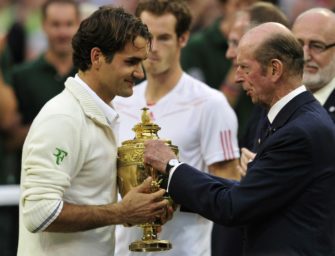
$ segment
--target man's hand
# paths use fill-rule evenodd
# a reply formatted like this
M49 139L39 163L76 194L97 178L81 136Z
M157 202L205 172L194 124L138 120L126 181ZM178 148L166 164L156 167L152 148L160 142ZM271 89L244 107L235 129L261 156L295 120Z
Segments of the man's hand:
M125 196L121 202L102 205L77 205L64 202L63 207L58 217L44 230L48 232L73 232L84 231L105 226L119 224L136 225L151 222L161 218L169 218L166 214L166 209L169 209L169 200L165 199L164 200L165 190L161 189L153 193L150 193L151 189L152 178L147 178L142 184L130 190Z
M164 209L164 213L160 216L156 219L158 219L160 224L162 225L164 224L173 218L173 214L176 209L171 205L171 203ZM160 232L161 230L159 229L158 231Z
M242 148L241 150L240 165L238 168L241 175L241 176L245 176L247 171L247 166L249 162L253 161L256 155L256 154L246 148Z
M165 189L161 189L156 192L150 193L152 178L147 178L142 184L132 189L128 192L120 203L122 213L123 222L133 225L136 224L140 224L148 222L152 222L159 217L164 219L163 215L165 215L168 207L169 201L166 199L162 199L165 193Z
M144 143L145 144L144 157L144 163L149 165L153 167L155 169L163 173L165 173L166 166L169 161L169 160L177 158L173 151L172 151L168 145L166 145L164 141L158 140L149 140Z

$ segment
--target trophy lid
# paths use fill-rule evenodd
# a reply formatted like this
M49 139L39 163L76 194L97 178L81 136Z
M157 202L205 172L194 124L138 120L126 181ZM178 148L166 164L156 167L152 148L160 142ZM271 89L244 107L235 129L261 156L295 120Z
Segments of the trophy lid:
M123 141L118 149L118 166L125 166L127 165L143 163L143 159L144 143L147 140L160 139L157 133L161 129L158 125L153 123L150 117L149 113L148 108L144 107L143 110L141 118L141 122L135 125L132 130L135 132L135 138L130 140ZM170 140L165 140L164 138L165 143L178 155L178 146L172 145Z
M135 132L135 139L141 140L141 139L145 140L150 139L159 139L159 137L157 133L161 128L156 124L153 123L150 116L148 111L149 109L145 107L141 109L143 110L141 117L141 120L142 122L135 125L132 130Z

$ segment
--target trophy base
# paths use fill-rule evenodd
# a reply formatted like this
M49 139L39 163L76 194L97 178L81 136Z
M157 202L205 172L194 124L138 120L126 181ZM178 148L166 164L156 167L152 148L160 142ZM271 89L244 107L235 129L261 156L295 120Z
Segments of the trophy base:
M130 251L139 252L150 252L161 251L170 250L172 247L171 243L167 240L139 240L134 242L129 245L129 249Z

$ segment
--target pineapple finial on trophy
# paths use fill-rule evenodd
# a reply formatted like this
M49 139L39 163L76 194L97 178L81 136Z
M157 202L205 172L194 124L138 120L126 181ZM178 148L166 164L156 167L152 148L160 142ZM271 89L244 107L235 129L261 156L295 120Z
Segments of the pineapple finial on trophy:
M151 124L152 122L151 118L149 114L149 110L148 112L149 109L146 107L142 108L142 110L143 110L141 118L142 124Z
M141 123L139 123L134 126L133 130L135 133L135 138L138 139L142 140L153 139L159 139L159 137L157 133L161 128L156 124L153 123L150 116L149 111L150 110L146 107L144 107L143 109L142 107Z

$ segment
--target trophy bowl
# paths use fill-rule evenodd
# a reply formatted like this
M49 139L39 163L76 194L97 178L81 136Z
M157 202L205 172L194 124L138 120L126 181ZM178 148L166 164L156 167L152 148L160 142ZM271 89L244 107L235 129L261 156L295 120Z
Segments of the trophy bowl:
M143 108L141 119L141 123L136 124L132 130L135 132L135 139L124 141L118 149L117 174L119 191L122 197L124 197L128 191L142 183L147 177L151 176L153 180L150 189L152 193L160 189L167 180L167 176L159 173L158 171L149 166L144 165L143 161L144 143L146 140L159 139L157 132L160 130L160 127L152 122L148 112L148 108ZM139 225L143 230L143 235L141 239L133 242L128 246L130 251L144 252L163 251L171 249L172 247L171 243L167 240L162 240L158 239L158 228L163 224L157 219L156 221ZM173 150L176 155L178 154L178 148L168 140L163 141ZM166 198L171 201L170 197L166 194Z

